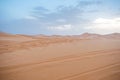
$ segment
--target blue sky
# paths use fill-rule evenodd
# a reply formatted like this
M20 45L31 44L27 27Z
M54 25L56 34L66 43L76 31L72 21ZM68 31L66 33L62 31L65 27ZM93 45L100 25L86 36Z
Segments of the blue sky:
M55 34L64 35L71 35L80 34L86 32L97 33L101 34L105 34L117 32L120 32L120 0L0 0L0 31L5 32L17 34L44 34L51 35Z

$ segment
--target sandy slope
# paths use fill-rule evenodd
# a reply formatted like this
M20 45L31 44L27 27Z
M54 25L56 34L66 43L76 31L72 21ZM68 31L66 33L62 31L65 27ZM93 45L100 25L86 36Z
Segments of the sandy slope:
M17 48L17 49L10 51L12 52L7 51L0 54L0 80L120 80L120 39L87 39L77 40L65 38L64 39L58 38L60 39L53 39L48 42L48 40L46 46L42 45L46 43L46 39L45 38L39 47L40 43L39 40L35 40L24 42L24 46L28 48L23 49ZM18 45L18 42L12 41L15 42L13 43ZM9 45L10 46L12 46L11 41ZM33 44L35 44L38 46L33 46ZM26 46L26 44L28 45L29 43L29 46ZM52 45L47 45L50 44Z

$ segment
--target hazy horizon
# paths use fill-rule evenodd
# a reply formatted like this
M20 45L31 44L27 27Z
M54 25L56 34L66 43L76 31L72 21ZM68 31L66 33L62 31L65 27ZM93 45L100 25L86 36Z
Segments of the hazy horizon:
M120 5L120 0L58 0L50 0L52 1L46 0L19 0L21 1L15 0L1 0L0 3L1 6L0 11L1 12L0 15L1 19L0 20L0 31L3 32L14 34L21 34L34 35L38 34L53 35L77 35L88 32L89 33L105 34L116 33L120 33L120 8L119 3Z

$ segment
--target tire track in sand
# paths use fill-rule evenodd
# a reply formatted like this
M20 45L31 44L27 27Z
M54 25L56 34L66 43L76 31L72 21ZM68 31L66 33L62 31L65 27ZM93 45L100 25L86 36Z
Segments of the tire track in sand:
M51 63L58 63L59 62L60 63L72 61L76 60L80 60L86 58L91 58L92 57L104 55L117 54L120 52L120 49L113 49L109 50L100 50L89 52L85 53L87 54L81 55L71 55L60 57L49 59L39 62L35 63L25 64L20 65L10 66L0 67L0 71L4 71L14 69L25 67L33 66L40 65L45 65ZM90 54L91 53L93 54Z
M118 63L115 63L107 65L100 67L90 70L83 72L75 74L68 76L57 79L58 80L74 80L74 79L79 77L85 75L92 73L97 72L108 69L112 68L116 66L120 66L120 62L116 62ZM119 73L120 71L120 70L118 71Z

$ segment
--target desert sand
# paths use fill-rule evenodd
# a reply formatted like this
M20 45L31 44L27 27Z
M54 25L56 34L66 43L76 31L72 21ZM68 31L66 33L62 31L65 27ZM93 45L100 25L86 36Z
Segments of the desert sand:
M120 80L120 34L116 33L105 35L92 34L86 33L81 35L63 36L56 35L52 36L47 36L43 35L35 36L22 35L18 34L16 35L4 33L0 33L0 80Z

